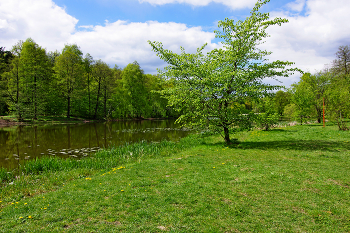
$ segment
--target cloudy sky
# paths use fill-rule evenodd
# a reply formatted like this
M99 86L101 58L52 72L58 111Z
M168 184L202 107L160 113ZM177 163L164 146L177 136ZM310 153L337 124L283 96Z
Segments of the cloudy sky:
M61 50L65 44L77 44L85 54L90 53L95 60L101 59L114 68L115 64L122 68L136 59L146 73L156 74L156 68L162 68L165 64L154 54L147 40L163 42L165 48L176 51L182 46L189 52L193 52L205 43L209 43L206 49L210 50L219 46L219 42L215 37L213 31L217 29L217 22L226 18L231 18L236 20L245 19L257 0L0 0L0 46L10 50L13 45L20 40L24 40L30 37L37 43L48 51ZM340 45L350 45L350 7L349 0L271 0L261 11L270 12L271 18L282 17L289 19L289 23L279 26L270 27L268 31L271 36L263 46L268 50L273 52L269 60L285 60L294 62L298 68L312 73L321 70L335 58L334 54ZM286 87L299 80L300 75L295 75L288 78L280 79Z

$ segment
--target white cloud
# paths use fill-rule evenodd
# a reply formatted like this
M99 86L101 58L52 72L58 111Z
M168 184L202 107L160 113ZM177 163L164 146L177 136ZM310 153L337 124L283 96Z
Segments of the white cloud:
M0 0L0 42L1 46L6 46L6 49L9 49L20 40L24 40L30 37L43 47L50 49L56 48L64 41L68 39L75 30L75 26L78 20L66 13L64 9L58 7L55 3L50 0Z
M179 52L182 45L188 52L195 52L197 48L201 46L205 43L208 43L208 50L211 50L218 45L210 43L214 38L214 33L204 31L199 27L188 27L184 24L174 23L160 23L155 21L151 21L143 23L134 23L119 20L113 23L108 23L104 26L96 26L90 31L83 31L75 33L70 39L69 43L77 43L84 52L88 52L96 59L101 59L110 64L116 64L119 66L124 66L136 60L139 62L142 68L149 72L154 72L156 68L160 68L164 65L152 50L147 40L163 42L164 48Z
M87 29L92 29L95 27L92 25L82 25L77 27Z
M214 37L214 33L203 31L201 27L188 27L184 24L175 23L171 22L167 23L161 23L154 21L139 23L134 22L118 21L111 23L106 20L104 26L83 25L77 27L83 29L80 31L76 31L76 27L78 20L67 14L63 8L59 7L51 0L0 0L0 45L5 47L9 50L16 43L20 40L24 40L30 37L37 43L49 51L62 50L65 44L76 44L81 47L84 54L89 53L96 59L101 59L111 65L117 64L120 68L136 60L140 63L141 67L147 72L155 73L157 68L161 68L165 65L156 55L152 50L151 46L147 43L148 40L163 42L165 48L178 52L181 45L189 52L195 52L197 48L208 42L208 50L210 50L218 45L210 43Z
M140 3L146 2L151 4L154 5L161 5L173 3L178 3L183 4L181 3L189 4L195 6L205 6L212 2L215 3L222 4L231 8L231 9L235 9L250 8L254 6L256 2L256 0L244 0L246 1L238 0L139 0Z
M287 7L288 8L294 11L296 11L300 12L304 9L305 3L306 0L296 0L295 2L291 2L286 5Z
M270 56L270 60L288 60L296 63L296 67L312 73L323 69L325 65L330 63L335 57L335 53L340 45L350 45L350 16L348 12L350 12L350 6L347 0L330 1L328 0L308 0L306 3L307 10L305 15L292 16L288 11L284 12L271 12L271 18L278 17L289 18L289 23L284 24L280 27L275 25L268 29L271 36L262 47L274 53ZM288 79L281 79L286 86L288 86L299 79L300 76L294 76Z
M184 24L171 22L163 23L152 21L142 23L122 21L110 22L97 26L92 25L80 26L81 31L76 30L78 20L66 13L65 9L58 6L51 0L0 0L0 46L9 49L18 41L31 37L41 46L51 51L61 50L66 43L76 43L84 53L89 53L96 59L101 59L111 65L117 64L120 68L136 60L147 73L155 73L156 68L161 68L165 65L153 52L147 40L163 42L165 48L178 52L181 45L189 52L193 52L204 43L208 43L207 51L219 46L211 42L214 38L214 33L205 31L200 27L190 27ZM274 53L269 57L271 61L279 59L295 62L297 67L307 71L313 72L323 69L324 65L330 63L335 57L334 55L340 45L350 45L350 15L350 5L347 0L330 1L326 0L304 0L297 0L287 5L284 12L271 12L271 19L278 16L288 18L290 22L281 26L274 26L267 29L271 36L262 47ZM202 5L209 4L210 0L197 1L183 0L177 0L178 3L184 3ZM286 86L298 81L299 75L281 79ZM226 5L238 3L249 5L250 1L216 1ZM161 0L142 0L155 4L160 4ZM164 4L174 2L174 0L163 0ZM305 14L297 13L295 12L305 12Z

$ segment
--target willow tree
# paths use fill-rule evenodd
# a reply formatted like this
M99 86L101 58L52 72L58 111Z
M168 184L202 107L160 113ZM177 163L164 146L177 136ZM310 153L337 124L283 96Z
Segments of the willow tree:
M222 48L213 50L204 55L203 51L206 44L199 48L195 54L186 53L185 49L181 47L181 53L177 54L169 50L164 49L161 42L149 42L153 49L161 59L169 64L160 74L166 77L174 79L174 87L161 92L167 97L170 105L183 113L176 121L188 126L208 126L220 132L226 142L230 143L229 129L244 129L249 127L254 114L245 108L244 100L263 97L273 90L280 88L280 86L264 84L263 79L267 77L276 78L280 76L286 77L293 71L298 69L285 68L295 63L284 61L276 61L270 62L264 58L272 53L258 48L263 43L265 38L269 36L265 30L270 26L288 22L288 19L277 18L270 20L269 14L259 12L260 8L270 0L259 0L251 11L251 15L244 20L235 21L227 18L218 23L219 30L215 31L216 37L221 39Z

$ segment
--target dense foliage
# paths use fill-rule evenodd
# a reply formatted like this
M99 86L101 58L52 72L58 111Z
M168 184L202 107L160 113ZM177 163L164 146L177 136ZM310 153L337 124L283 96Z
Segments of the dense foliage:
M329 120L337 122L338 126L340 130L348 130L345 120L350 117L350 51L349 46L340 46L336 54L336 58L330 66L330 67L314 74L308 73L303 74L298 83L294 83L288 91L290 98L290 102L284 107L284 114L292 119L299 119L301 123L309 120L316 119L319 124L323 116L323 110L325 110L325 117Z
M269 35L266 30L269 26L280 25L289 21L281 18L269 19L269 14L259 12L260 8L269 1L259 0L251 11L251 15L244 20L235 21L227 18L218 23L219 30L215 31L216 37L221 39L222 48L213 50L204 55L202 51L205 45L198 49L196 54L189 54L182 48L182 53L178 54L163 48L162 43L156 42L149 42L153 49L161 59L169 64L161 74L168 79L173 79L174 86L163 91L163 95L168 98L169 104L182 112L178 122L188 126L210 127L214 131L221 133L226 142L230 144L230 129L249 129L252 121L256 114L244 104L247 99L257 100L268 95L272 91L280 88L279 86L269 85L263 82L264 78L286 77L296 69L286 67L292 65L292 62L276 60L270 63L265 57L272 53L258 48ZM265 114L265 117L257 117L267 130L267 123L275 122Z
M91 119L130 118L167 117L176 116L174 111L167 106L167 101L154 91L164 90L168 84L158 76L144 73L140 66L136 61L122 69L117 66L111 68L103 61L93 59L89 53L84 56L77 44L66 45L61 52L48 52L30 38L25 41L20 41L8 52L1 46L0 51L0 115L13 115L20 120L36 119L40 116L60 116L65 115L68 119L72 116Z

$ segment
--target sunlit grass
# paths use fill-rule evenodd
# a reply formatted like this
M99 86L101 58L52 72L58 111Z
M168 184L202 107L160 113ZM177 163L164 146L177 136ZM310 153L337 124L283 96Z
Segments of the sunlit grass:
M350 185L349 132L338 131L336 127L323 128L319 126L296 126L272 130L268 132L262 131L243 132L235 135L241 143L228 146L224 144L219 136L212 136L202 139L188 138L177 144L155 144L153 149L141 144L133 146L129 145L117 153L117 148L96 156L83 166L49 169L22 177L1 191L0 201L0 232L167 232L350 232ZM110 166L102 160L113 155L120 161L117 165Z

